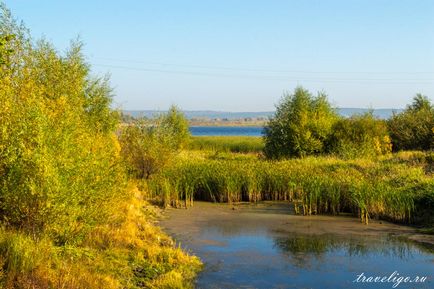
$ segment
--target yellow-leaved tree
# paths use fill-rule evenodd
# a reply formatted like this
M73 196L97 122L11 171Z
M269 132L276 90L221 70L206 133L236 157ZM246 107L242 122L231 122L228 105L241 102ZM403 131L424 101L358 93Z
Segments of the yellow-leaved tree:
M119 147L115 133L118 115L110 108L111 100L111 92L106 78L95 78L89 75L89 68L81 52L81 42L74 41L65 55L59 54L50 43L43 40L34 43L25 28L17 24L3 6L0 21L0 52L2 62L0 68L0 102L2 106L0 113L0 221L7 227L18 228L38 238L42 233L50 235L57 244L72 244L80 242L89 229L105 220L107 213L114 209L122 195L125 175L119 158Z

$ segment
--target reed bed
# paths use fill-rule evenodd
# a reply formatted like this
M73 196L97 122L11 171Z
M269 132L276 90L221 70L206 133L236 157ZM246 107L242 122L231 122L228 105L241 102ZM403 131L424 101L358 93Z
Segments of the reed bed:
M265 200L275 200L292 202L296 213L305 215L320 214L338 215L342 213L349 213L360 217L361 221L367 224L372 217L407 223L414 222L432 222L434 205L434 176L425 170L426 164L412 160L406 155L404 159L396 156L375 160L356 160L346 161L330 157L309 158L280 161L266 161L251 157L231 157L215 158L215 154L193 156L194 152L189 154L179 157L174 164L159 175L149 180L148 187L153 197L161 197L166 205L190 207L195 200L232 203L241 201L254 202ZM423 220L417 218L423 215Z
M261 137L249 136L194 136L188 147L193 150L209 150L225 152L246 153L259 153L263 151L264 145L263 139Z

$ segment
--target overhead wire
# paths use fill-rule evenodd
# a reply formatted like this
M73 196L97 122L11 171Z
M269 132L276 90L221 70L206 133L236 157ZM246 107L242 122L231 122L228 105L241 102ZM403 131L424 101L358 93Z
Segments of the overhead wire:
M116 65L100 63L93 63L94 66L117 69L162 73L171 74L214 77L234 78L238 78L262 80L296 81L301 82L348 83L360 82L361 83L374 83L397 84L434 84L434 79L407 79L373 78L347 78L325 77L309 77L305 76L299 77L280 75L250 75L246 74L242 75L236 74L230 74L209 72L180 70L162 69L157 68L137 67L121 65Z
M145 61L141 60L121 59L110 58L104 57L92 57L93 59L100 60L129 63L142 64L155 65L177 67L199 68L206 69L238 71L264 72L287 73L293 73L316 74L408 74L413 75L426 74L430 74L434 75L434 71L411 71L407 72L397 71L391 71L387 72L385 71L378 72L380 71L319 71L297 70L268 69L264 68L250 68L234 67L216 66L198 65L184 64L180 64L161 62Z

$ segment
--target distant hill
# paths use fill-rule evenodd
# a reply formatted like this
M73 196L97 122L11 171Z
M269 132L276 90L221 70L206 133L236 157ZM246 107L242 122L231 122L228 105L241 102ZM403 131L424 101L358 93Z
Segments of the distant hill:
M223 119L232 120L250 118L258 119L259 118L265 118L265 119L274 114L274 111L256 112L234 112L212 111L183 111L188 119ZM139 117L144 117L151 118L157 115L165 112L166 111L150 110L124 110L123 113L131 116L136 118ZM358 108L338 108L338 113L344 117L348 117L355 114L362 114L366 112L370 111L370 109ZM403 109L373 109L374 115L382 119L386 119L392 116L393 112L399 113Z

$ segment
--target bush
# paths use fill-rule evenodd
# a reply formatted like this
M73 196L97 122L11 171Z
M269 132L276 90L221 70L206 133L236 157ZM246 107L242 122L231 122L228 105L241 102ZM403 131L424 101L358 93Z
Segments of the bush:
M324 142L330 134L332 126L338 118L336 112L333 110L328 102L325 94L321 93L316 97L301 87L297 87L292 95L288 94L284 95L279 105L277 106L275 115L269 121L264 130L265 145L264 152L267 158L276 159L290 157L301 157L309 155L322 153L324 150Z
M120 140L122 149L121 152L129 170L130 174L139 179L147 179L153 174L159 171L166 166L176 152L188 143L190 136L187 121L183 115L176 107L172 106L167 114L162 115L151 123L141 120L135 121L125 126L121 131Z
M417 94L413 99L413 103L406 108L406 110L398 114L394 114L388 122L388 126L390 133L394 151L405 150L427 150L434 149L434 106L432 105L427 97L420 94Z
M332 132L327 141L327 151L345 158L367 157L391 153L391 145L387 130L387 126L385 122L375 118L371 112L361 115L356 115L346 119L341 119L335 123L332 129Z
M122 156L126 163L129 172L133 177L141 179L147 179L153 174L161 170L169 161L174 151L171 145L169 136L165 135L158 127L148 126L150 125L140 121L136 121L129 125L123 128L119 138L122 147L121 152Z
M183 148L189 143L191 135L189 129L189 125L187 120L185 116L177 107L172 105L168 110L167 114L161 116L161 128L164 134L170 137L171 141L170 145L173 149L178 150Z

